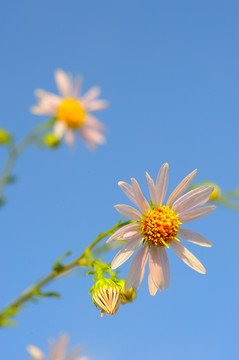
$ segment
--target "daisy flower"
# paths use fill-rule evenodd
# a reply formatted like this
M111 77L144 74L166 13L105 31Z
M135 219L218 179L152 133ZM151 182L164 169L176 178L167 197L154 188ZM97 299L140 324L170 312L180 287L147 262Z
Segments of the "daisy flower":
M72 76L67 74L62 70L57 70L55 73L55 79L60 95L60 96L47 92L41 89L36 90L35 94L38 99L38 104L31 108L32 113L39 115L48 115L56 118L56 122L54 126L54 134L61 139L64 134L66 143L69 145L74 145L74 131L78 132L87 147L94 150L98 144L102 144L105 142L105 138L102 133L105 131L105 126L89 113L91 112L104 109L108 106L106 100L99 100L100 90L97 86L93 87L84 95L80 96L82 80L78 75L73 82Z
M78 357L78 356L80 349L79 347L74 349L74 350L67 355L66 356L66 351L68 343L68 336L64 334L60 337L59 342L52 340L50 344L50 348L48 360L88 360L88 358L84 357ZM47 359L44 355L42 351L38 348L32 345L28 345L27 349L31 356L31 360L45 360Z
M191 242L198 245L208 247L212 246L211 242L201 235L191 230L180 228L183 224L200 218L207 215L215 210L215 206L208 206L202 207L208 200L214 189L212 186L201 186L184 194L196 174L197 170L195 170L182 180L169 197L165 206L163 204L168 184L168 175L169 167L166 162L160 169L157 177L156 184L146 171L146 175L151 199L149 203L144 196L137 181L133 177L131 180L132 185L125 182L119 182L118 184L124 193L139 209L138 210L128 205L115 205L116 210L126 217L134 221L116 231L107 241L126 240L125 244L112 261L111 268L116 269L126 261L139 248L130 266L125 283L125 290L129 290L132 286L137 290L141 283L144 276L146 263L149 259L149 270L148 281L149 291L151 295L155 295L158 289L162 292L164 288L169 288L170 278L170 270L168 258L166 250L170 245L177 256L191 268L200 273L205 274L206 270L199 260L188 250L183 246L178 238Z

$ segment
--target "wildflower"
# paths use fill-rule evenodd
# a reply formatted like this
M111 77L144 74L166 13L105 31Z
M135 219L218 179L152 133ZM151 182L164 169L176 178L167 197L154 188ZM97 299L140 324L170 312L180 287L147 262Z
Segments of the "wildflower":
M195 244L208 247L212 245L210 241L205 238L201 235L191 230L181 228L182 224L192 221L207 215L215 209L215 206L208 206L202 207L208 200L214 188L210 186L201 186L183 195L182 194L186 191L196 174L197 170L195 170L182 180L169 197L166 205L163 205L168 183L168 165L166 162L159 171L155 185L154 182L147 172L146 175L151 199L150 205L143 195L137 181L133 178L131 179L132 185L119 181L119 185L125 194L141 211L127 205L116 205L115 208L124 216L129 218L134 221L118 230L106 241L127 240L127 242L114 258L111 265L111 269L116 269L121 265L140 247L131 264L125 282L125 289L128 290L133 286L137 291L141 283L144 276L146 263L149 259L149 270L148 281L149 291L151 295L155 295L158 289L161 291L165 288L169 288L170 278L170 271L168 258L166 250L170 245L177 256L189 266L198 272L205 274L206 270L199 260L188 250L182 245L178 237Z
M101 317L103 316L106 311L108 315L112 315L114 314L118 311L121 301L120 290L120 286L119 286L111 279L105 279L105 278L100 280L95 283L90 291L91 292L92 290L92 298L94 305L95 305L101 309Z
M78 347L76 348L71 352L67 355L66 356L66 351L68 343L68 336L64 334L60 338L58 343L54 341L51 341L51 343L49 355L48 360L65 360L69 359L74 360L87 360L87 358L85 357L78 357L79 351L80 353L80 348ZM32 345L28 345L27 349L31 356L31 360L46 360L46 359L42 351L38 348Z
M105 138L102 133L105 129L104 125L89 113L93 111L101 110L107 107L107 101L97 99L100 94L100 89L96 86L92 88L84 95L80 97L81 77L76 77L74 82L71 76L66 74L63 70L57 70L55 73L55 79L61 96L58 96L40 89L36 90L35 94L38 98L38 104L32 107L31 111L35 114L40 115L47 115L57 118L54 127L54 133L59 139L65 134L65 140L68 145L74 145L74 131L77 131L85 143L91 150L95 149L98 144L102 144L105 142Z

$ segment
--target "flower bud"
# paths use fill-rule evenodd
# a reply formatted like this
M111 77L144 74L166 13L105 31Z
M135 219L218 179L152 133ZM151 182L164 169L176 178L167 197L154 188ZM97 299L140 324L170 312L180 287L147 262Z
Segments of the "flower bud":
M209 201L216 201L220 199L221 197L222 192L221 191L220 187L217 185L212 183L212 184L209 185L214 186L214 189L210 196Z
M133 302L136 297L136 292L134 288L132 287L127 291L125 291L124 286L123 286L121 290L121 303L124 304L128 303L129 302Z
M101 309L101 317L103 316L106 311L108 315L112 315L117 312L121 302L120 289L120 287L111 279L101 279L96 282L93 286L91 290L93 292L92 294L92 298L94 305Z
M0 145L2 145L10 142L11 138L10 134L4 130L5 129L0 128Z
M43 142L46 146L50 148L54 148L58 146L60 144L60 140L56 135L52 133L50 133L46 134L43 138Z

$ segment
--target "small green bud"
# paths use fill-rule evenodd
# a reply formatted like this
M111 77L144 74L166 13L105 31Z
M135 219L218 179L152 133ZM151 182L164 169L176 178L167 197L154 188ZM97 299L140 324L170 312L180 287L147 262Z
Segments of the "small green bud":
M124 304L128 303L129 302L133 302L135 300L136 296L136 292L134 288L132 287L127 291L126 291L124 286L125 282L125 280L121 280L121 303Z
M207 185L214 186L214 189L210 196L209 201L216 201L220 199L222 194L221 188L216 184L212 183L208 183Z
M7 144L11 141L11 137L9 133L3 129L1 127L0 129L0 145Z
M43 138L43 142L46 146L50 148L54 148L58 146L59 146L60 142L60 140L56 135L52 133L50 133L46 134Z

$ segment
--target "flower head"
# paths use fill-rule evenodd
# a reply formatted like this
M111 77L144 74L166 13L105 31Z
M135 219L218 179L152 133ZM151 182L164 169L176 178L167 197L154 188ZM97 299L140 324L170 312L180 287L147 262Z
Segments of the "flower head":
M74 360L87 360L87 358L85 357L78 357L79 351L80 353L80 348L78 347L76 348L67 355L66 356L66 351L68 343L68 336L64 334L60 337L59 342L52 340L51 343L48 360L65 360L69 359ZM31 356L31 360L46 360L46 359L42 351L38 348L32 345L28 345L27 349Z
M116 205L115 208L124 216L129 218L134 221L118 230L106 241L126 240L126 243L112 261L111 268L116 269L121 265L139 248L131 264L126 278L125 285L126 291L133 286L137 290L141 283L144 276L146 263L149 259L149 271L148 282L150 294L155 295L158 289L161 291L165 288L169 288L170 278L170 271L168 258L166 250L170 245L176 255L189 266L200 273L206 273L206 270L199 260L188 250L182 244L178 237L182 239L199 245L208 247L212 245L210 241L205 238L201 235L191 230L180 228L183 224L197 219L207 215L215 210L215 206L208 206L202 207L208 200L215 187L205 185L197 188L184 194L191 183L197 171L195 170L182 180L169 197L165 206L163 204L168 184L168 172L169 168L166 162L160 169L155 183L147 172L146 175L151 199L149 204L144 196L137 181L133 178L131 180L132 185L124 182L119 182L119 185L126 196L138 207L140 211L128 205Z
M95 283L90 291L91 293L92 291L92 298L94 305L101 309L101 317L103 316L106 311L108 315L112 315L114 314L118 311L121 301L121 289L116 282L111 279L104 279L106 278L99 280Z
M31 109L34 114L41 115L48 115L56 118L56 122L54 126L54 132L56 136L60 138L65 134L65 140L67 144L72 145L74 142L74 131L77 131L87 146L91 149L95 149L96 145L105 143L105 138L102 133L104 132L105 128L103 124L90 114L90 112L105 109L108 103L104 100L99 100L100 90L98 87L93 87L84 95L80 97L80 91L82 79L77 76L73 82L71 75L66 74L63 70L57 70L55 73L55 78L57 86L61 96L58 96L40 89L36 90L36 95L38 98L38 104Z

